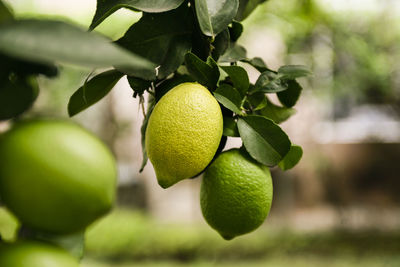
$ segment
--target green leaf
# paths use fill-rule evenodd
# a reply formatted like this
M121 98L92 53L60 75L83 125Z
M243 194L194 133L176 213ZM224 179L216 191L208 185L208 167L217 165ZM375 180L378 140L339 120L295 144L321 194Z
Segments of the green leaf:
M230 43L230 34L228 28L217 35L213 43L212 44L213 48L212 53L212 57L218 60L221 55L224 54L229 47Z
M143 122L141 128L141 137L142 153L143 157L141 166L139 172L141 173L146 165L148 161L148 158L145 143L145 139L148 122L152 112L154 108L156 103L155 99L151 96L149 96L148 104L147 109L146 115L143 120Z
M20 115L31 107L34 102L38 96L39 90L36 80L33 78L13 77L11 80L6 77L0 81L0 120L6 120L14 118Z
M303 152L302 148L301 147L296 145L292 145L289 152L287 154L279 164L278 163L279 168L285 171L290 169L297 165L297 164L300 160L302 158Z
M270 119L260 116L253 116L249 116L238 118L238 129L246 149L253 158L263 164L271 167L277 165L289 151L291 144L289 139L285 132L276 124Z
M240 22L236 21L232 21L232 24L229 28L229 32L231 37L231 41L234 42L236 42L242 34L243 30L243 26Z
M214 93L215 98L225 107L237 114L242 114L241 108L241 104L242 98L237 90L233 87L227 84L221 84Z
M247 97L247 101L250 105L252 111L257 111L262 109L268 105L268 101L266 95L262 92L257 92L253 94L252 94Z
M278 73L279 74L281 79L294 79L311 75L312 73L306 66L300 65L287 65L279 68Z
M272 120L276 123L278 124L283 122L290 118L290 117L296 113L296 110L292 108L285 107L281 107L274 104L268 100L267 99L267 104L264 108L259 111L260 114Z
M134 93L133 97L136 97L137 95L141 96L147 89L151 87L151 81L149 81L138 78L132 76L128 76L127 79L130 86Z
M282 81L277 74L268 70L262 73L261 73L259 77L256 82L255 86L254 91L258 91L266 93L274 93L283 91L287 89L287 83Z
M126 8L134 10L138 10L150 13L158 13L167 11L178 8L185 0L97 0L97 5L96 12L93 19L89 29L92 30L96 27L109 16L121 8Z
M300 96L302 89L301 85L295 80L288 80L287 82L288 88L287 90L280 92L277 93L278 98L283 105L287 107L293 107L297 102Z
M142 18L129 29L122 38L116 42L132 52L145 58L159 65L157 79L163 79L172 73L183 63L185 54L190 51L191 47L193 21L193 17L191 11L186 5L182 5L180 8L162 13L143 13ZM132 76L143 78L133 74Z
M207 60L207 62L202 61L202 60L192 53L187 53L185 57L185 64L187 69L190 74L196 81L210 89L215 89L220 75L218 66L210 56Z
M182 83L189 82L195 82L195 80L191 77L188 75L176 75L172 78L164 81L155 88L155 99L157 103L168 91L172 89L176 86Z
M229 76L232 82L234 87L240 92L241 96L245 96L247 92L250 84L248 75L245 69L239 66L221 66L221 67Z
M38 74L42 74L48 77L53 77L57 76L58 72L58 68L53 64L35 63L18 59L0 54L0 62L3 62L0 66L0 80L3 75L8 77L10 73L13 73L20 77L24 77Z
M196 0L195 3L196 13L199 24L202 31L205 35L215 37L219 33L223 31L231 23L237 12L239 4L239 0Z
M237 122L231 117L225 117L224 115L223 120L223 135L226 136L234 137L238 137L240 136L239 133L237 126Z
M6 21L13 20L14 18L13 14L9 7L4 3L0 0L0 23L2 23Z
M242 61L245 62L249 64L255 68L260 72L264 72L268 70L272 72L274 72L268 68L263 59L259 57L256 57L252 59L247 59Z
M219 62L228 62L230 63L239 61L247 59L247 52L245 48L235 43L231 43L230 47L227 50L219 59Z
M122 77L124 74L115 70L110 70L97 75L91 79L87 82L74 93L71 97L68 104L68 112L70 117L71 117L86 109L96 103L108 94L115 85Z
M92 67L107 67L114 66L123 68L127 73L135 73L135 76L143 78L154 78L155 74L155 65L148 61L119 47L112 43L107 39L94 33L87 32L78 27L59 21L29 19L9 22L0 25L0 52L12 56L41 63L63 62Z
M236 19L240 21L244 20L246 18L251 14L258 5L263 3L267 1L268 0L240 0L238 11L236 15Z

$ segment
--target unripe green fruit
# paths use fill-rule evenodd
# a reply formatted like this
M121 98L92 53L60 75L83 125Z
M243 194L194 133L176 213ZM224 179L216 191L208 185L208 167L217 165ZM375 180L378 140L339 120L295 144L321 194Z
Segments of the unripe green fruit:
M79 267L78 261L74 258L67 252L60 248L48 245L43 243L30 241L18 241L17 243L11 244L0 244L0 266L5 267Z
M251 232L260 226L266 218L269 212L271 205L273 192L272 179L268 168L252 159L246 152L238 149L232 149L221 153L213 163L205 171L201 188L201 207L203 215L210 226L220 233L223 238L229 240L237 236Z
M38 120L18 123L9 131L0 137L0 195L4 204L11 210L24 225L42 231L54 233L70 233L82 230L95 220L109 211L115 199L116 169L114 158L105 145L93 135L76 125L64 121Z

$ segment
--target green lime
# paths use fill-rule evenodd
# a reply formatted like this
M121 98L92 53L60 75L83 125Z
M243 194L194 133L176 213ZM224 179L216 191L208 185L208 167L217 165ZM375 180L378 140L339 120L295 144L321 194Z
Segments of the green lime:
M75 124L63 121L43 120L19 122L9 131L0 137L0 193L3 202L16 216L24 225L42 231L54 233L70 233L82 230L95 220L109 211L113 204L115 196L116 176L116 168L113 156L104 144L93 135Z
M148 156L154 167L158 181L161 187L166 188L174 184L183 179L189 178L199 173L209 164L217 150L221 139L223 128L223 120L220 106L214 97L206 88L199 84L195 83L184 83L175 87L166 93L156 105L150 117L146 132L146 148Z
M268 168L252 159L245 151L237 149L233 149L221 153L205 172L202 183L200 199L202 212L204 217L210 226L220 233L223 238L229 240L237 236L251 232L260 226L266 218L269 212L271 205L273 193L272 179Z
M42 243L30 241L18 241L17 243L11 244L0 244L0 266L9 267L78 267L79 265L76 259L62 249L57 247L52 246Z

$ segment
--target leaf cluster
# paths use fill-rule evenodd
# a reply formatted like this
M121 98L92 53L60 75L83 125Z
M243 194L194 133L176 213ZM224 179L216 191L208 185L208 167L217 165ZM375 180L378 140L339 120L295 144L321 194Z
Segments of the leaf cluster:
M59 21L30 19L26 20L15 20L10 9L0 2L0 60L7 63L2 65L0 76L2 86L0 90L0 120L14 118L30 107L37 94L37 89L29 78L39 74L54 76L57 72L56 64L65 62L95 68L113 67L88 79L71 97L68 106L69 115L74 116L97 102L107 95L121 78L126 76L133 91L133 97L138 97L143 105L144 94L148 92L150 101L141 131L143 144L148 118L154 106L165 93L181 82L198 82L210 90L221 105L224 117L224 137L240 137L246 149L255 160L270 167L278 165L285 170L294 166L301 157L300 148L293 145L288 137L278 124L286 120L295 113L294 107L303 89L295 79L311 74L305 66L289 65L283 66L277 70L270 70L261 58L247 58L246 49L237 43L243 31L242 21L260 4L267 0L98 0L96 12L88 32L76 26ZM142 12L142 17L129 28L123 37L114 42L92 31L109 16L120 8L126 8L135 12ZM261 72L255 84L250 83L248 75L244 65L249 65ZM270 100L270 94L276 94L280 102L279 106ZM143 145L143 169L147 161L146 152ZM19 108L11 113L12 108L7 103Z

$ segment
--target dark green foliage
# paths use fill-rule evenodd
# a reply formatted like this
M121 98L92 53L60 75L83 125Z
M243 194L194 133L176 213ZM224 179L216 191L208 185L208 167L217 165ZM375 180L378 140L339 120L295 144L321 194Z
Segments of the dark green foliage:
M123 74L115 70L111 70L100 74L94 77L87 82L81 87L72 95L68 104L68 112L69 116L73 116L85 109L89 107L97 102L107 95L123 75Z
M168 75L177 70L184 60L185 54L190 51L192 38L193 24L193 18L191 10L184 5L177 9L162 13L144 13L141 19L131 27L122 38L117 41L118 44L136 54L143 57L159 66L157 76L158 79L166 78ZM133 73L132 75L141 78Z
M165 93L179 84L186 82L198 82L209 89L220 104L224 119L224 142L227 136L241 138L246 149L252 157L261 163L270 166L286 163L284 169L294 164L301 155L297 152L295 160L291 154L283 161L291 146L289 138L277 124L286 120L296 112L293 108L300 96L302 88L295 79L312 74L306 67L299 65L287 65L272 71L260 57L248 58L246 49L237 43L243 31L242 21L260 4L266 0L141 0L98 0L96 12L90 26L91 31L115 11L121 8L142 12L142 17L127 30L123 37L113 43L98 34L88 32L65 22L45 20L14 20L12 13L0 0L0 61L7 63L0 66L0 79L3 85L0 89L1 105L0 119L12 119L24 112L33 104L37 94L37 88L31 84L31 77L40 74L52 77L58 74L55 63L69 63L97 68L102 67L113 67L114 69L101 73L85 82L71 97L68 106L69 115L73 116L91 106L107 95L121 78L126 75L134 97L138 96L143 106L144 94L148 91L150 100L142 127L143 163L141 169L146 165L147 157L144 146L146 129L149 117L155 105ZM249 64L261 73L253 85L243 64ZM283 106L273 104L265 94L276 94Z

